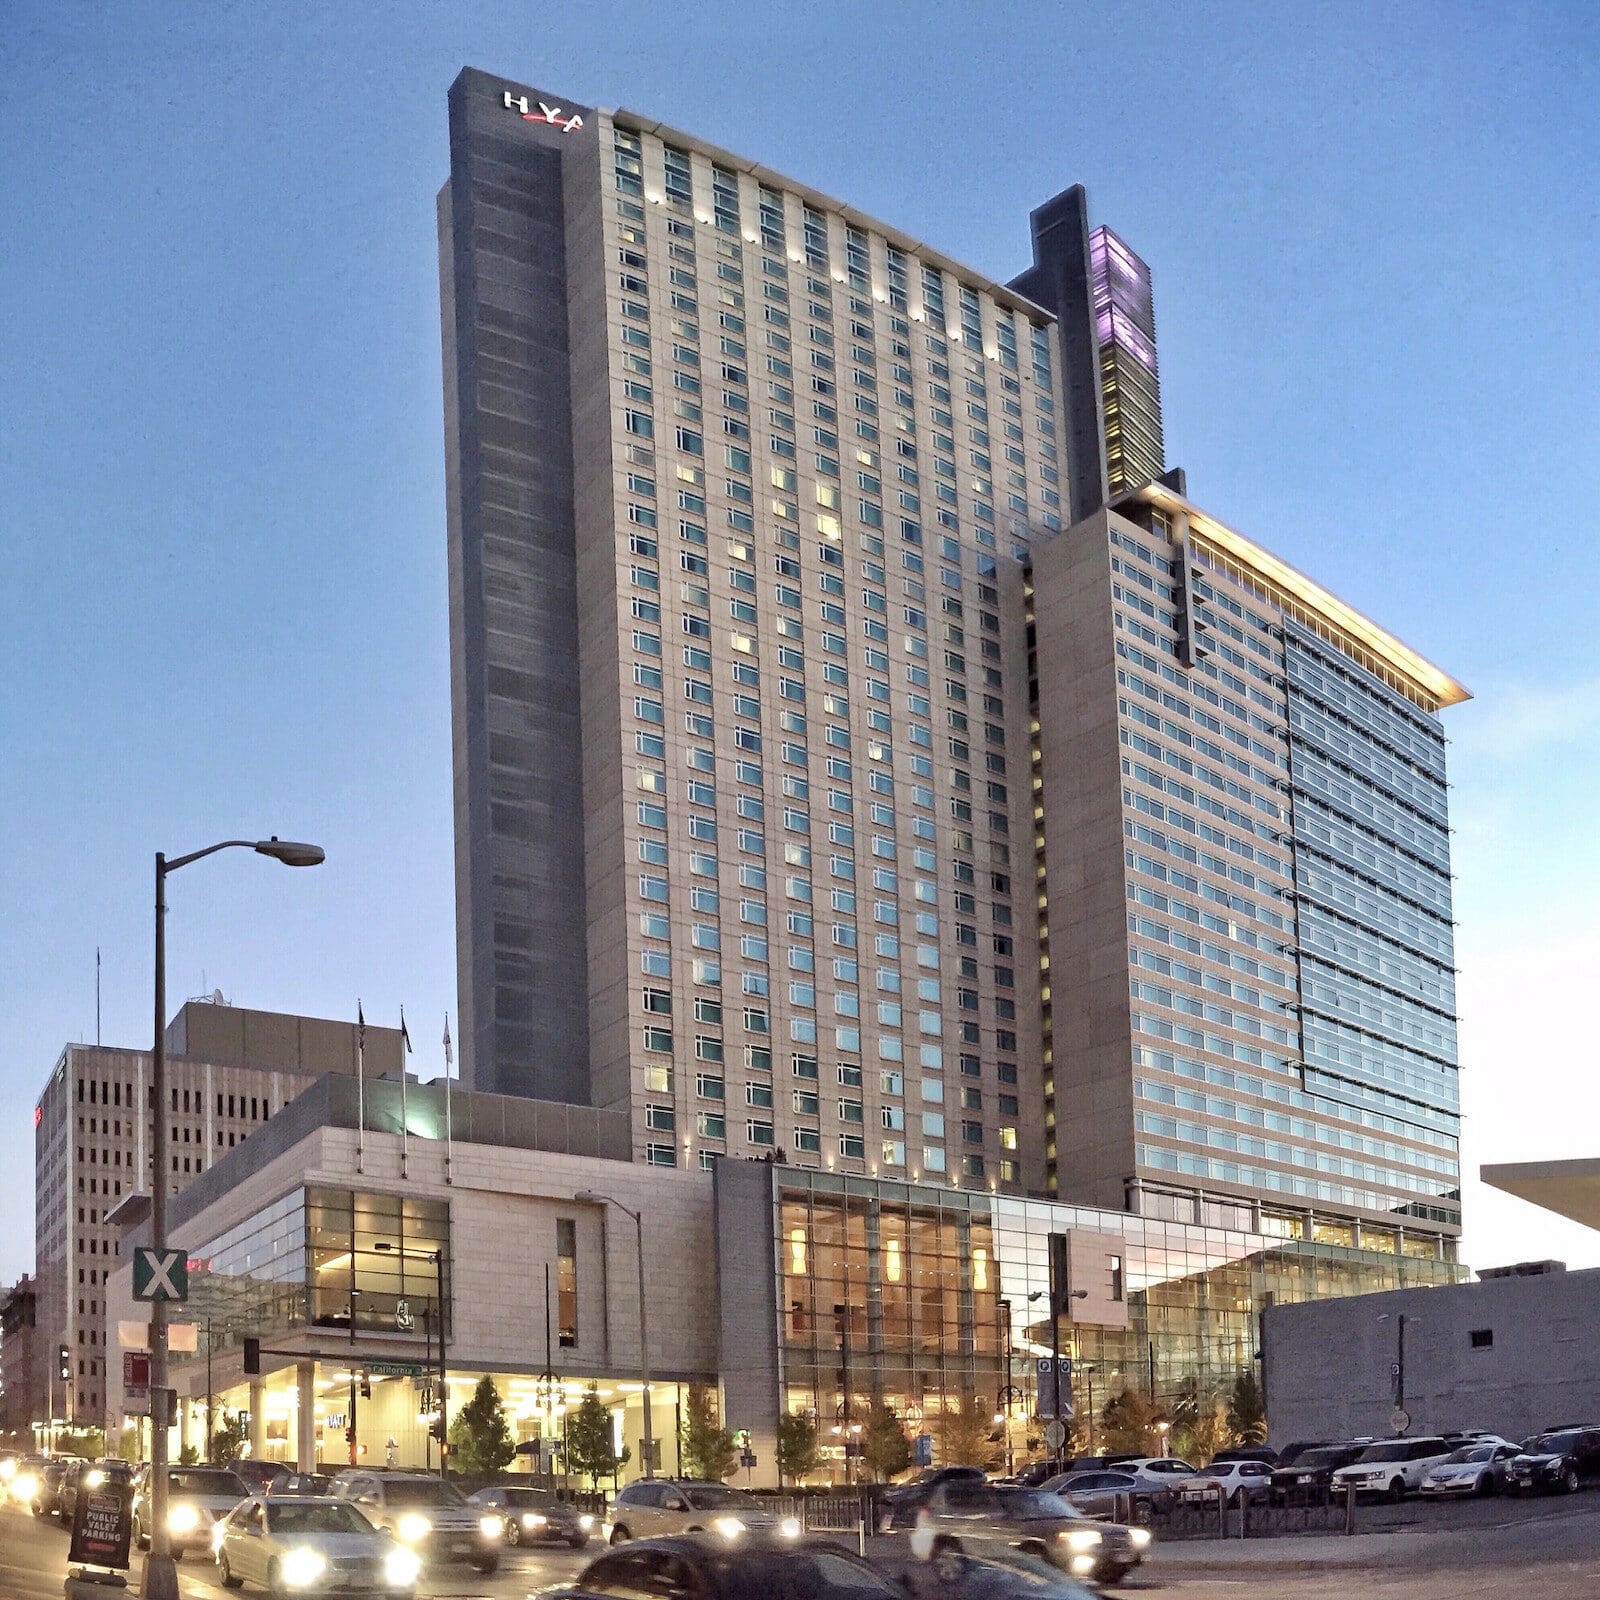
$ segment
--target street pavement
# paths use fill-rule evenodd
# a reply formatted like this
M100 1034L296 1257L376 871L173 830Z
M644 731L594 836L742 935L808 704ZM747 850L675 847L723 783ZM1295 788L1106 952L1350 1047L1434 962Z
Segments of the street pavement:
M566 1549L505 1551L499 1571L489 1578L465 1566L452 1566L425 1576L417 1600L517 1600L576 1575L603 1547L595 1540L587 1553ZM0 1509L0 1600L61 1600L67 1565L68 1533L55 1520L39 1521L26 1512L10 1506ZM219 1600L234 1593L219 1586L211 1560L193 1554L179 1564L180 1589L187 1600ZM137 1595L142 1558L136 1551L129 1592ZM257 1591L246 1589L244 1595L253 1597Z

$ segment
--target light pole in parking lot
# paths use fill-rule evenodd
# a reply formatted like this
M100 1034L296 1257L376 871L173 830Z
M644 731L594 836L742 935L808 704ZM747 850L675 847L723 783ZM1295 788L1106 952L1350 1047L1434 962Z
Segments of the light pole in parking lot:
M602 1205L612 1204L634 1221L636 1227L638 1280L640 1357L643 1394L643 1432L644 1476L648 1479L654 1477L654 1446L651 1407L651 1383L648 1344L648 1330L642 1225L642 1214L612 1198L589 1190L577 1191L574 1197L577 1201Z
M158 1259L167 1251L166 1219L169 1182L168 1131L170 1109L167 1103L165 1043L165 890L167 877L176 870L227 848L246 848L292 867L319 866L326 857L321 846L279 839L275 836L266 840L226 840L173 859L158 851L155 857L154 1014L151 1084L153 1134L151 1186L150 1245ZM154 1298L150 1305L151 1512L150 1545L141 1591L144 1600L181 1600L168 1525L168 1307L166 1299Z
M1398 1422L1401 1416L1406 1416L1406 1425L1395 1429L1402 1434L1409 1425L1405 1402L1406 1390L1406 1334L1408 1323L1416 1323L1422 1319L1399 1312L1395 1317L1397 1341L1396 1348L1396 1358L1393 1369L1394 1388L1393 1393L1394 1414L1393 1421ZM1384 1313L1377 1318L1380 1323L1390 1321L1390 1314Z

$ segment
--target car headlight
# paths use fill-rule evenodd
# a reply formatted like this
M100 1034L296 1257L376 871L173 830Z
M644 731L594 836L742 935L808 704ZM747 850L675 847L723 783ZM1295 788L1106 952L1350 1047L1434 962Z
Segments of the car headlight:
M27 1473L20 1473L12 1480L10 1493L14 1499L20 1502L29 1502L36 1496L39 1486L37 1476Z
M548 1519L540 1513L524 1513L521 1517L521 1524L524 1528L533 1529L546 1525Z
M285 1586L291 1588L307 1588L316 1583L323 1576L327 1566L326 1560L317 1550L307 1547L298 1547L286 1553L281 1559L279 1566L280 1578Z
M786 1517L778 1524L778 1531L781 1537L792 1539L799 1538L802 1532L802 1528L799 1519L792 1517Z
M747 1531L745 1523L739 1518L732 1516L724 1516L714 1519L713 1524L714 1529L726 1539L734 1540Z
M200 1514L197 1508L191 1505L181 1504L171 1508L167 1518L169 1532L180 1535L185 1535L195 1532L200 1524Z
M592 1514L585 1513L579 1516L579 1525L582 1530L586 1532L591 1531L594 1525L595 1520Z
M424 1515L414 1512L408 1512L399 1518L396 1527L396 1532L399 1538L408 1543L416 1543L426 1539L432 1530L431 1520Z
M481 1516L478 1520L478 1527L481 1534L490 1539L499 1539L505 1532L505 1519L500 1515L492 1513Z
M1142 1550L1148 1547L1151 1542L1152 1535L1149 1529L1139 1527L1129 1528L1129 1540L1133 1548Z
M107 1474L103 1469L95 1468L85 1473L83 1479L83 1486L92 1490L103 1486L107 1481Z
M17 1464L14 1458L8 1457L0 1461L0 1482L9 1482L15 1475L17 1471Z
M1086 1576L1093 1572L1095 1564L1094 1556L1087 1554L1077 1554L1071 1558L1070 1567L1073 1574L1077 1576Z
M421 1571L421 1562L414 1552L400 1547L387 1552L384 1561L385 1584L395 1587L405 1587L416 1583Z

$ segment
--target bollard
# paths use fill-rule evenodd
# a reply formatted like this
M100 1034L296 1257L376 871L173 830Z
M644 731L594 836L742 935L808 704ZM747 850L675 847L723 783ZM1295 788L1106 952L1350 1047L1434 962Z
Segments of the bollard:
M866 1522L862 1519L858 1519L857 1527L858 1539L858 1554L864 1558L865 1552Z
M1227 1492L1225 1486L1219 1485L1216 1490L1218 1518L1218 1527L1217 1538L1224 1539L1227 1535Z
M1354 1483L1346 1483L1345 1488L1345 1503L1344 1534L1353 1535L1355 1530L1356 1491Z

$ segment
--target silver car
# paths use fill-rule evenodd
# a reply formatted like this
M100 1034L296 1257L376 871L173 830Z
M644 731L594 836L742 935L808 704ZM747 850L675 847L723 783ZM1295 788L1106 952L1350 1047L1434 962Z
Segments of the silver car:
M596 1525L596 1518L559 1499L550 1491L528 1486L507 1484L488 1487L469 1495L469 1503L505 1518L505 1544L513 1547L525 1544L565 1543L577 1550L586 1545Z
M799 1538L802 1528L797 1518L778 1516L758 1498L720 1483L694 1480L640 1479L625 1486L617 1496L606 1535L613 1545L639 1538L693 1532L714 1532L733 1542L746 1533L761 1533L782 1538Z
M173 1556L180 1559L188 1550L211 1550L214 1525L227 1516L250 1492L244 1482L225 1468L167 1467L167 1524ZM132 1499L132 1525L134 1538L141 1548L150 1548L152 1482L148 1473Z
M213 1541L219 1581L227 1588L239 1588L248 1580L275 1596L289 1594L328 1595L352 1593L388 1600L412 1600L422 1563L416 1553L382 1533L350 1502L333 1498L301 1496L277 1497L254 1496L240 1505L217 1526Z
M497 1570L505 1528L503 1515L471 1505L455 1486L433 1475L389 1470L345 1469L335 1478L334 1496L354 1503L364 1517L420 1556L430 1570L449 1561L468 1563L485 1576Z

